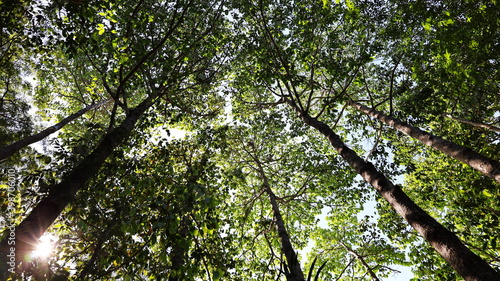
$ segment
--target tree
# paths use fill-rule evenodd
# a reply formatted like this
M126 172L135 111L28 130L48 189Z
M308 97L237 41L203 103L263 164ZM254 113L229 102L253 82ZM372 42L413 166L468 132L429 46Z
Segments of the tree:
M330 128L325 124L312 118L303 112L298 110L301 118L309 125L322 133L337 150L340 154L365 180L373 186L412 227L423 236L444 259L461 275L467 280L494 280L499 274L478 256L471 251L459 240L455 234L445 228L414 203L400 188L392 183L375 169L372 164L361 159L355 152L348 148ZM483 268L479 273L476 268ZM291 102L294 107L298 108Z
M290 38L282 39L284 31L280 30L279 26L291 26L273 23L272 30L268 25L269 19L281 21L281 10L272 6L265 7L261 0L255 9L258 16L254 18L249 13L249 19L258 21L256 31L262 37L253 40L259 40L264 47L261 52L267 54L267 58L254 64L257 68L262 67L270 69L268 78L262 83L267 92L273 93L276 98L289 104L292 108L306 124L314 128L326 137L337 151L349 164L353 168L384 197L401 216L434 247L446 261L466 279L475 280L493 280L498 278L498 273L483 260L471 251L450 231L441 225L413 202L401 189L376 170L372 164L363 160L351 149L347 147L328 125L311 116L311 111L320 116L326 110L326 106L317 106L314 101L324 97L315 91L315 81L322 81L313 77L322 71L320 61L313 56L304 66L300 51L293 54L289 52ZM337 102L342 95L346 95L349 86L357 75L359 69L354 69L352 74L338 78L330 74L342 88L337 93L332 102ZM358 66L364 64L364 53L368 47L361 47L361 54L357 62ZM361 11L354 7L348 6L347 9L353 11L355 18ZM300 75L309 75L300 80ZM316 27L311 36L320 28ZM480 267L484 269L480 271L475 270ZM328 89L327 82L323 89ZM473 263L472 267L466 268ZM313 42L314 47L318 48Z
M89 179L94 176L107 158L117 146L121 144L129 135L137 121L146 110L153 104L154 100L158 94L149 97L129 114L122 124L105 137L98 147L67 176L58 184L50 187L48 196L41 200L26 218L16 227L15 234L15 246L16 266L23 261L28 259L28 255L33 251L37 244L37 240L54 221L73 198L78 191L86 184ZM11 244L8 239L3 239L1 244L2 262L2 266L7 266L8 256L13 254ZM5 268L2 270L5 274L9 274Z
M272 209L275 221L277 232L281 242L281 249L286 258L286 262L284 266L284 273L288 281L296 281L305 280L300 264L297 258L297 254L292 245L282 217L276 196L271 188L269 180L263 167L263 164L256 154L256 149L253 142L249 142L249 147L245 150L253 160L255 163L257 172L262 182L262 186L268 196Z
M188 50L173 50L176 57L168 59L168 63L152 60L162 48L161 56L165 56L168 52L165 47L172 48L166 42L175 42L184 35L192 44L199 44L200 48L207 47L200 43L217 24L221 6L202 5L191 9L192 1L173 6L163 6L168 12L155 14L162 17L168 15L169 23L158 40L149 40L151 48L133 59L117 57L118 46L116 42L92 40L103 34L97 23L98 30L90 29L78 35L84 36L90 32L90 38L81 38L95 47L100 43L104 44L103 49L108 50L108 56L103 65L116 62L116 70L110 79L104 71L94 62L89 54L85 55L85 50L70 50L70 59L80 64L88 57L85 68L93 68L102 75L102 85L115 100L115 107L111 113L108 132L100 141L96 148L67 174L61 182L48 187L49 194L39 202L27 218L22 221L16 229L16 252L18 257L24 258L36 245L36 241L52 223L90 178L95 177L100 168L115 148L119 146L132 131L136 123L148 108L159 101L158 97L164 98L170 106L188 109L199 101L192 99L185 105L181 94L201 88L208 89L211 77L216 73L218 69L208 70L206 64L217 54L208 49L196 51L192 48ZM189 22L185 15L190 15L197 26L200 13L209 15L203 19L210 25L200 32L192 30L184 31L182 24ZM125 116L120 126L114 127L117 105L123 109ZM141 35L148 36L148 34L140 34L140 24L152 25L150 18L138 18L136 29L138 33L136 39ZM2 241L2 260L11 252L8 246L8 239ZM145 48L144 41L135 42L131 40L130 48ZM131 22L125 21L121 23L125 26L121 31L126 33L131 32ZM127 87L135 87L133 101L128 100ZM97 6L90 6L75 13L88 12L102 7ZM201 71L206 76L204 81L192 75ZM117 79L116 89L112 89L109 84L113 79ZM142 3L129 7L133 11L137 12ZM136 81L136 77L147 78L145 85L142 80ZM155 73L158 66L164 68L162 72ZM142 84L139 89L134 83ZM72 33L67 38L74 38ZM19 263L23 260L19 259L15 263ZM132 110L129 106L136 106ZM168 101L175 98L174 102ZM2 262L2 267L7 264ZM175 73L169 72L175 69ZM126 14L127 10L121 11ZM101 18L106 21L106 17Z
M264 121L259 118L260 114L256 111L255 114L245 114L237 118L238 125L233 126L232 131L228 136L230 146L227 152L227 156L221 161L228 171L228 180L234 193L230 209L234 210L232 214L234 222L231 229L239 239L233 242L243 248L242 256L238 258L239 266L235 275L235 279L251 280L257 278L276 278L285 277L289 280L305 280L295 247L303 247L312 228L313 218L317 208L313 205L316 199L312 194L315 178L304 175L304 170L310 168L306 166L301 169L296 166L296 160L297 151L289 150L290 146L285 143L276 142L277 139L286 139L279 135L284 124L277 118L268 119ZM292 226L298 222L302 222L302 227L298 229ZM273 112L273 117L279 117L279 112ZM245 125L253 124L250 128ZM234 110L240 106L235 105ZM290 226L292 231L287 231Z
M431 280L497 280L499 264L497 242L499 184L466 166L407 138L346 104L355 100L428 132L495 160L499 144L496 133L443 117L447 114L480 123L495 124L498 118L498 10L492 1L459 2L447 1L245 1L151 0L111 2L112 1L44 1L37 4L5 2L8 10L0 21L2 51L0 77L5 114L0 117L4 145L29 136L39 120L61 120L96 101L111 99L113 103L65 125L40 153L26 149L0 163L3 169L0 208L9 216L2 217L4 258L10 251L8 243L16 240L16 250L28 256L34 246L20 243L24 237L37 243L41 233L52 233L55 243L51 258L33 257L22 261L10 277L23 279L158 280L203 280L382 279L398 265L411 265L416 278ZM20 83L30 68L37 82L33 91ZM377 203L370 218L360 219L360 210ZM30 105L37 107L32 120L27 113Z

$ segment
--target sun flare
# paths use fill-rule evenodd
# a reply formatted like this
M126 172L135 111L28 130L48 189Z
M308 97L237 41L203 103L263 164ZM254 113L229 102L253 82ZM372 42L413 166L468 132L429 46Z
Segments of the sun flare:
M36 250L33 251L32 256L36 258L42 258L42 259L50 257L54 250L54 246L57 239L56 237L50 234L47 234L42 236L39 240L39 244L37 245Z

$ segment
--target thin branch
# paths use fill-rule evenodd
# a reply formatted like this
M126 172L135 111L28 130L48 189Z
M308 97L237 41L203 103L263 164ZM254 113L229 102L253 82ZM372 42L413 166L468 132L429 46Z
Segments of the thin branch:
M377 276L373 270L367 263L364 258L364 257L354 250L341 241L338 242L344 247L344 248L358 259L365 268L370 276L374 281L380 281L380 280Z
M390 85L389 95L390 107L389 115L392 116L394 112L393 111L393 89L395 72L399 64L403 57L402 55L397 61L393 68L391 72Z
M484 128L492 131L500 133L500 128L489 124L478 122L471 121L467 120L452 116L451 114L443 114L443 116L447 117L460 122L478 127Z

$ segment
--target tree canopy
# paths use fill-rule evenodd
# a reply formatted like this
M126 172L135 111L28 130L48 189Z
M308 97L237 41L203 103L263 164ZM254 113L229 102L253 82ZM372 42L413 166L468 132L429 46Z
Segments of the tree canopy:
M136 1L74 0L70 1L4 1L0 3L0 94L1 209L0 280L383 280L398 273L400 266L410 267L415 280L500 280L500 164L499 160L500 94L500 9L496 1L372 0L299 1L237 0L196 0ZM52 241L44 256L39 252L43 240Z

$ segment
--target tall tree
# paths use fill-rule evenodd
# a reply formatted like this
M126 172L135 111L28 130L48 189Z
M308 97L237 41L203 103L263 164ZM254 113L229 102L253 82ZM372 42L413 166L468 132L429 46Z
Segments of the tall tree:
M113 104L64 126L39 154L26 149L1 162L0 205L5 244L11 234L24 238L21 227L32 227L34 242L45 229L57 237L51 257L29 257L12 277L24 279L167 280L264 280L309 279L385 279L396 265L411 265L416 279L429 280L477 279L498 280L498 242L500 184L464 165L412 140L346 104L354 100L411 124L495 160L500 143L496 133L443 117L447 114L480 123L498 123L498 10L495 1L270 1L128 0L119 2L91 1L44 1L37 3L3 1L1 25L0 87L1 91L0 140L2 146L30 135L38 120L61 120L96 101L112 98ZM23 80L26 75L34 75L37 82L33 92ZM362 209L373 213L370 219L359 218ZM31 103L37 110L32 119L27 113ZM49 215L36 215L47 206ZM322 223L326 213L328 225Z
M28 259L28 255L35 249L39 239L45 231L55 220L74 197L77 192L84 186L90 178L95 176L101 166L114 149L125 140L133 129L137 121L146 110L153 104L155 99L161 94L158 93L149 97L145 100L129 114L122 124L110 133L106 135L98 147L68 175L59 183L53 186L49 187L49 193L47 197L43 198L31 212L15 229L15 247L11 247L12 243L9 243L10 236L1 241L1 247L3 274L9 274L6 267L12 253L16 256L16 266L22 262Z
M359 157L356 152L346 146L328 125L311 116L311 112L316 112L319 117L324 111L326 106L313 109L316 100L322 98L321 93L315 94L315 82L322 80L314 78L320 70L315 69L321 67L319 59L311 58L311 63L306 63L303 67L303 58L298 54L290 53L288 38L283 39L283 33L278 24L269 25L270 20L281 22L288 20L280 17L283 8L277 8L272 5L265 6L261 0L256 7L253 14L258 26L256 30L261 37L257 39L261 42L264 47L261 51L269 56L258 67L268 68L269 75L263 84L276 98L287 102L297 113L304 123L314 128L326 137L341 156L369 183L373 186L412 227L424 237L449 264L467 280L493 280L498 278L499 274L483 260L467 248L454 234L439 223L419 207L397 186L375 169L373 165ZM341 88L332 102L336 102L341 95L345 95L358 72L359 67L343 77L335 77ZM367 62L364 53L369 47L360 47L362 52L356 63L361 65ZM357 7L348 5L347 9L354 13L354 18L362 11ZM312 37L318 28L313 29ZM251 12L248 17L253 20ZM302 80L300 75L306 75Z
M96 23L87 17L83 23L69 22L77 25L68 27L64 26L66 32L70 32L69 38L75 39L73 31L86 25L96 25L97 29L87 29L78 35L89 35L91 39L83 37L78 40L84 40L94 47L101 46L105 51L106 60L97 62L93 60L94 53L89 53L84 45L69 51L69 62L77 56L78 62L86 60L86 69L93 69L101 74L102 85L114 99L124 114L119 117L116 105L111 114L108 132L100 141L96 148L58 183L48 187L49 192L20 224L16 229L16 241L17 265L34 247L37 240L63 210L81 188L85 186L89 179L96 176L99 169L114 149L122 143L132 131L138 120L154 103L160 104L160 98L165 98L167 107L178 107L188 111L199 103L194 97L205 100L211 100L204 95L192 96L194 99L183 99L187 93L195 92L201 89L208 92L219 65L215 63L210 70L208 64L218 53L206 47L212 43L205 40L217 26L223 6L219 3L207 3L195 6L193 1L179 1L174 5L160 5L157 10L146 9L143 17L137 17L135 22L126 21L118 22L114 17L122 16L129 12L138 13L143 2L131 4L119 14L114 10L104 10L100 19L104 23L122 24L122 28L111 29L108 35L118 34L117 30L130 37L130 41L124 37L119 37L114 41L108 41L98 37L104 34L104 24ZM101 9L110 8L110 6L95 6L90 5L76 12L67 6L68 17L77 16L82 13L87 15L96 14ZM116 40L121 42L126 41L125 45L130 49L126 56L133 55L124 59ZM2 241L2 260L11 252L6 238ZM179 37L185 39L181 46L191 43L198 48L177 49ZM215 97L211 108L204 108L204 113L211 114L211 109L216 109L219 98ZM107 69L112 66L117 68L109 78L107 70L103 71L102 66ZM157 23L166 22L162 29L151 30ZM119 118L123 120L119 126L115 128L114 123ZM155 39L151 40L150 34L154 34ZM141 24L148 28L141 30ZM204 21L208 25L203 25L199 22ZM128 94L130 90L134 91L133 95ZM164 61L169 56L168 63ZM160 30L163 34L157 35ZM130 33L135 30L135 35ZM115 86L114 90L110 84Z
M335 133L326 124L311 117L302 111L290 100L291 105L298 111L299 115L305 123L321 132L326 137L339 153L367 182L371 184L414 229L422 235L443 258L462 276L467 280L494 280L499 277L499 273L495 271L492 267L469 249L459 240L457 236L439 223L427 213L419 207L404 193L399 186L395 185L383 175L377 171L371 163L365 161L343 143Z
M272 189L268 178L264 169L263 164L256 154L254 143L250 142L249 147L246 151L255 163L257 172L262 181L262 185L269 199L272 209L277 230L278 235L280 238L282 251L286 258L286 263L284 269L287 280L292 281L298 281L305 280L304 275L297 257L297 254L294 249L284 223L277 200L277 198Z

